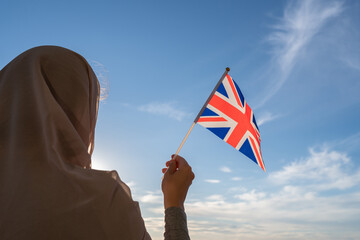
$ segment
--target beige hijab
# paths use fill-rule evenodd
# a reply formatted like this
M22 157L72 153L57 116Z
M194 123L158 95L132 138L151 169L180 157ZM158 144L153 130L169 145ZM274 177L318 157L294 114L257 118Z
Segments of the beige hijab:
M129 188L119 179L117 173L91 170L91 155L94 145L94 133L98 108L99 86L97 78L89 65L83 57L67 49L51 46L44 46L31 49L20 55L1 70L0 75L0 239L150 239L145 228L138 204L132 200Z

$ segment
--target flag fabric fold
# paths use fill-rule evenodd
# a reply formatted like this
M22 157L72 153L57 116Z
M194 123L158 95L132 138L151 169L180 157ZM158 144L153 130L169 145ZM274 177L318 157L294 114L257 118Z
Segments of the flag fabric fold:
M263 161L260 146L261 139L258 127L253 112L247 103L238 86L228 74L226 74L212 96L210 97L206 106L196 122L202 126L208 129L220 138L245 155L261 167L265 172L265 167Z

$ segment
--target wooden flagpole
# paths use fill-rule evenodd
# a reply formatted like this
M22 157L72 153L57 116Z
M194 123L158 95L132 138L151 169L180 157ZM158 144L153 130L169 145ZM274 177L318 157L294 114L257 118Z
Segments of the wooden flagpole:
M230 70L230 69L231 68L227 67L224 73L220 79L219 80L217 84L214 88L213 90L204 104L202 108L196 117L187 133L173 157L172 159L175 159L183 146L193 128L204 111L206 107L215 93L217 89L220 85Z

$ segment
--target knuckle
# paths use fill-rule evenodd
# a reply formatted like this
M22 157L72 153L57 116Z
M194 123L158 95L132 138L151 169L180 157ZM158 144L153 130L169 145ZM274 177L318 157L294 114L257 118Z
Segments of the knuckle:
M191 167L190 166L185 164L183 167L184 170L188 172L190 169L191 171Z

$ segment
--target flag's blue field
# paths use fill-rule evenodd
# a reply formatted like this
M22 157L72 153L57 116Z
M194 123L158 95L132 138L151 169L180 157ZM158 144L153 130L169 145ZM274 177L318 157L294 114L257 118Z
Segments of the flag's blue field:
M227 66L231 68L230 75L237 83L256 117L261 136L261 150L266 169L266 173L244 155L202 127L196 124L180 153L191 165L196 177L189 191L185 207L188 217L190 236L198 240L234 239L359 239L360 233L360 93L360 2L355 0L252 1L48 1L2 0L0 10L0 69L21 52L38 45L57 45L72 49L85 57L93 66L104 87L108 86L108 97L100 104L93 160L93 167L103 169L115 169L132 190L134 199L139 201L147 229L154 239L162 239L163 225L163 211L160 184L164 164L177 149L191 124Z

